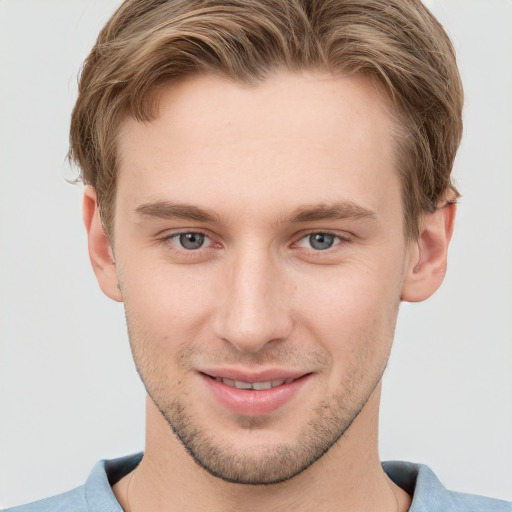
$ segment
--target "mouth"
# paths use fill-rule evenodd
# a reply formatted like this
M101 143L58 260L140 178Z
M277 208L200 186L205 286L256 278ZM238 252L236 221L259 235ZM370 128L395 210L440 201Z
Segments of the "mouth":
M211 378L228 386L231 387L242 390L256 390L256 391L272 389L283 385L288 384L302 377L282 379L264 381L256 382L250 382L238 380L233 380L228 378L222 377L215 377L207 375Z
M226 369L213 371L202 371L198 373L209 390L214 401L223 408L226 408L235 414L247 416L256 416L268 414L292 402L297 395L305 392L304 389L312 379L314 373L304 373L284 371L274 371L255 373L240 372L235 370Z

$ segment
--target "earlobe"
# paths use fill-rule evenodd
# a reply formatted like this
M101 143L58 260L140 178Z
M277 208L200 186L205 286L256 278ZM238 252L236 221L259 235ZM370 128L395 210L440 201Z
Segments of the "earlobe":
M410 302L417 302L425 300L431 296L441 285L445 275L447 266L447 252L453 231L456 208L455 202L448 202L431 213L426 214L423 218L419 238L410 244L407 264L402 287L402 300Z
M83 218L87 233L89 256L95 274L101 289L108 297L121 303L122 299L119 286L116 267L111 246L101 220L95 192L92 187L88 186L84 190L83 207Z

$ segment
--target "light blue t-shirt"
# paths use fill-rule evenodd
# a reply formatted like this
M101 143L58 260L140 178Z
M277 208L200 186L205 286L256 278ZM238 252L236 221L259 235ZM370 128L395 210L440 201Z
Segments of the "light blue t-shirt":
M393 481L412 496L413 500L409 512L512 512L512 503L474 495L454 492L446 490L431 470L425 465L402 462L383 462L382 467ZM112 491L111 486L135 468L142 458L142 453L112 460L102 460L94 466L85 484L65 493L25 505L8 509L3 512L124 512Z

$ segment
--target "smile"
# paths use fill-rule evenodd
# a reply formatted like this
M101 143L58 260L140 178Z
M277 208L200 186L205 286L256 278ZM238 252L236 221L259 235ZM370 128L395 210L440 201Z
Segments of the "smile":
M293 382L296 378L281 379L269 381L257 382L247 382L235 380L219 377L213 377L217 382L221 382L226 385L232 387L243 390L265 390L277 387Z
M284 406L293 400L313 378L313 373L304 373L276 370L252 374L231 369L217 370L199 373L211 396L218 405L238 415L255 416L268 414Z

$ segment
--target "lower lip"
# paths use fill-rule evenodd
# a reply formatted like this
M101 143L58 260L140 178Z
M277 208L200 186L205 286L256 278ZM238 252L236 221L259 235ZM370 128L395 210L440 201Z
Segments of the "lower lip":
M229 386L206 375L200 374L203 380L219 403L231 411L237 414L249 416L256 416L270 413L290 402L311 377L312 374L305 375L289 383L277 387L264 390L244 390Z

